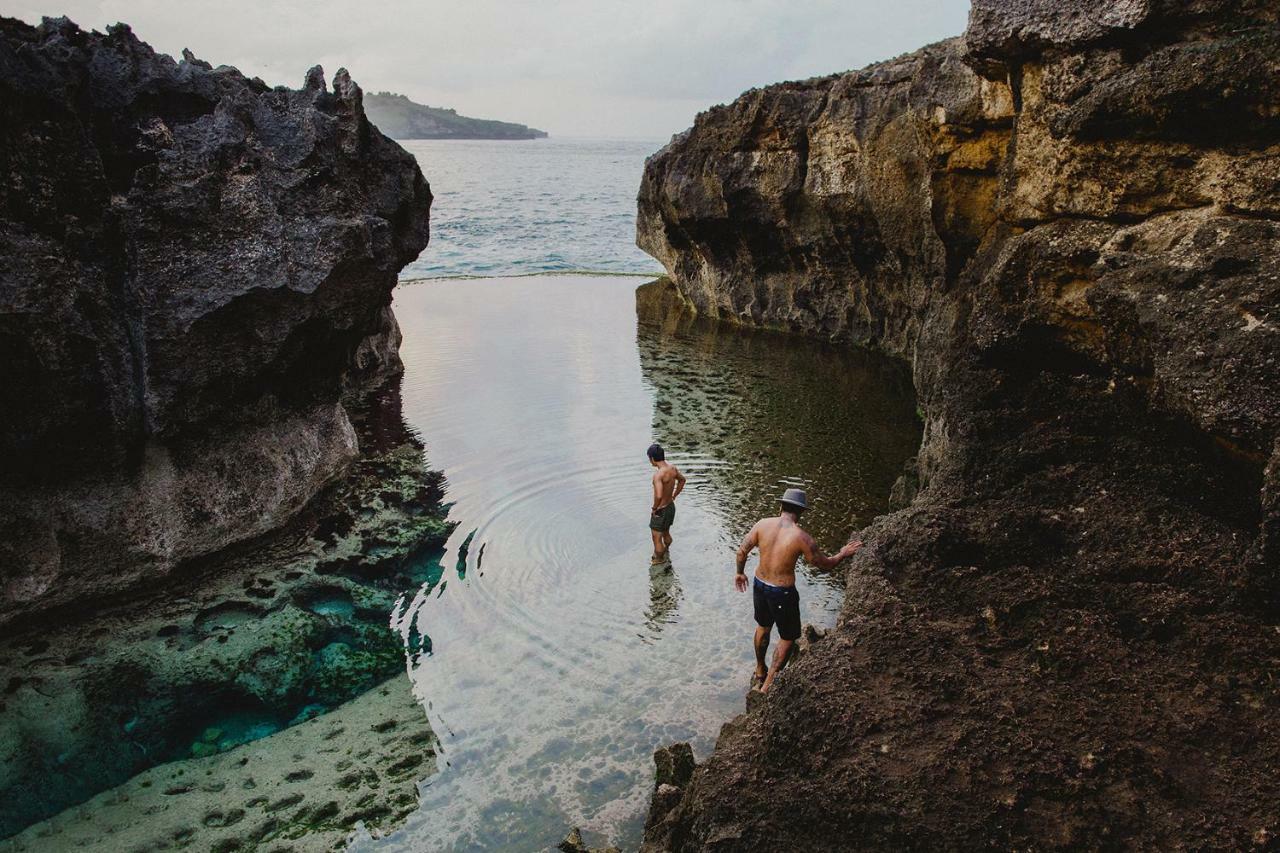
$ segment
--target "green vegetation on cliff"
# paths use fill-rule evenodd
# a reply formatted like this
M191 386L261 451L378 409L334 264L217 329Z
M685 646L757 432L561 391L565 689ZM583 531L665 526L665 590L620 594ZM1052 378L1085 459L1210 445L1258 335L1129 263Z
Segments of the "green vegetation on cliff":
M455 110L421 105L400 94L385 92L379 92L364 97L364 105L368 118L385 134L396 139L532 139L548 137L547 133L522 124L466 117L458 114Z

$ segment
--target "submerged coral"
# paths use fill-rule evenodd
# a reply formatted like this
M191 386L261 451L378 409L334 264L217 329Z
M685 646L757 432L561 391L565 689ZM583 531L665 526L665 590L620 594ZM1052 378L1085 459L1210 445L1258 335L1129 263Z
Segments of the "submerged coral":
M192 566L193 575L93 616L78 616L8 639L0 648L0 676L8 685L0 727L0 836L16 832L158 764L217 755L324 715L405 670L403 641L387 624L399 593L439 579L444 542L452 528L444 519L441 475L425 468L422 448L400 422L398 389L394 384L354 411L363 453L350 472L283 529Z

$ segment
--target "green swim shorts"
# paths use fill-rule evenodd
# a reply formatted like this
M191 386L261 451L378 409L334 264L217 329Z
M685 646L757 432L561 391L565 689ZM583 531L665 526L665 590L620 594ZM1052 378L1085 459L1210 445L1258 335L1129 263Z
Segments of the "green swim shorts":
M675 504L671 503L662 508L657 512L651 514L649 526L651 530L664 533L670 529L674 521L675 515Z

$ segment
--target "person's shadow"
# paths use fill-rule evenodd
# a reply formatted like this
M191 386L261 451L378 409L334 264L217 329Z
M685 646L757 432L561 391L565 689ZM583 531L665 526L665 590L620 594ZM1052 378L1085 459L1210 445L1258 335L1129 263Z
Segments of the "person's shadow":
M646 641L657 640L665 626L676 623L682 590L669 558L661 563L649 565L650 585L650 601L645 613Z

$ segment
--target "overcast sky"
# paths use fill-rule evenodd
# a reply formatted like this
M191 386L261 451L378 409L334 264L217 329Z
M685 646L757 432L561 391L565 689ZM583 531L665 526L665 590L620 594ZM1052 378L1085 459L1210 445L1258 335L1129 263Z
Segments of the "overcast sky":
M272 84L300 85L307 67L321 63L329 77L343 65L366 91L392 90L429 105L453 107L465 115L522 122L563 136L607 136L662 139L687 127L697 112L754 86L855 68L963 32L969 0L527 0L224 0L200 3L183 0L83 0L0 0L0 13L37 23L41 15L65 14L84 28L102 29L119 20L130 24L139 37L161 51L178 55L185 46L214 65L231 64Z

